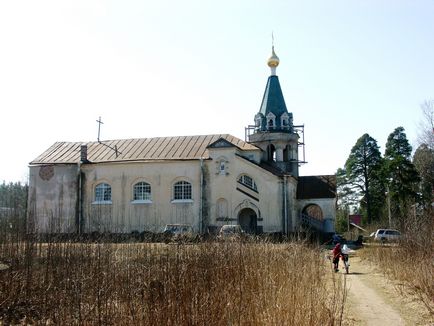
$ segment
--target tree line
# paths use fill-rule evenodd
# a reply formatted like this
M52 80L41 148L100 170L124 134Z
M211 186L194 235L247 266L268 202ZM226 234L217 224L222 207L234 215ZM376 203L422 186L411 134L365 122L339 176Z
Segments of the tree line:
M364 224L380 224L400 228L404 228L409 217L423 219L424 217L429 224L433 220L434 188L434 101L426 102L422 105L423 117L419 127L418 146L412 157L412 148L407 139L404 128L400 126L394 129L387 138L384 155L381 154L377 141L367 133L361 136L355 143L343 168L337 169L338 212L337 217L337 230L346 228L348 213L358 213L362 215Z
M26 220L27 207L28 185L17 182L4 183L4 181L0 185L0 242L6 241L7 238L12 235L18 236L24 233Z
M27 184L23 184L19 182L13 182L7 183L4 180L0 187L0 208L4 211L12 211L25 210L27 202L28 186Z

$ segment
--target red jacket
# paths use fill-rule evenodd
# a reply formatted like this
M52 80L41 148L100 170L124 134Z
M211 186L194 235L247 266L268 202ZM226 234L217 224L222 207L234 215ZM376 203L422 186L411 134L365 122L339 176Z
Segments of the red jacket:
M333 258L339 257L342 253L341 249L341 245L339 243L333 248L332 252L333 256Z

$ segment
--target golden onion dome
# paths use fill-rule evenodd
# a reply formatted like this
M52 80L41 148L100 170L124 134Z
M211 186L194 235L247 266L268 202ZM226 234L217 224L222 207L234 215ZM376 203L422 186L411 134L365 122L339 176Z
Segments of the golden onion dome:
M274 50L274 45L272 48L272 54L270 58L269 58L267 63L270 68L276 68L279 64L280 60L279 59L275 53Z

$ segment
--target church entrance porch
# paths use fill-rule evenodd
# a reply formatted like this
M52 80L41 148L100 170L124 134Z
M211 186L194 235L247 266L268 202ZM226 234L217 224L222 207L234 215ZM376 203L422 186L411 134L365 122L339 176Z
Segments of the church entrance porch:
M255 211L253 209L249 208L244 208L239 212L238 217L239 223L242 229L247 233L252 234L256 234L257 232L257 215Z

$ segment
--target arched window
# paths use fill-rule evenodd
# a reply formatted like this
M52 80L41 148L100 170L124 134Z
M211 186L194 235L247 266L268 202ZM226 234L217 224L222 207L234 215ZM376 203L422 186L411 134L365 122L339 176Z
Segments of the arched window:
M250 176L246 175L241 175L238 180L238 182L247 187L255 191L257 191L257 186L255 182Z
M276 120L276 116L272 113L271 112L266 116L267 120L266 119L267 123L267 129L274 129L276 125L275 118Z
M281 116L281 125L282 129L289 129L290 125L290 118L289 114L285 112Z
M260 127L261 126L262 118L260 117L256 117L255 121L255 125L256 127Z
M174 184L173 192L174 196L174 200L191 200L192 198L192 187L190 183L186 181L179 181Z
M111 191L111 187L109 184L105 183L101 183L95 186L95 201L98 202L109 202L112 200Z
M291 147L292 146L288 145L284 148L283 153L283 160L284 162L288 162L292 159L291 156Z
M276 150L274 145L272 144L271 144L267 146L267 161L272 162L272 161L276 161Z
M151 201L151 185L145 182L139 182L134 185L133 194L133 200L136 201Z
M261 128L262 126L263 115L260 113L259 113L255 115L255 129L257 130Z

